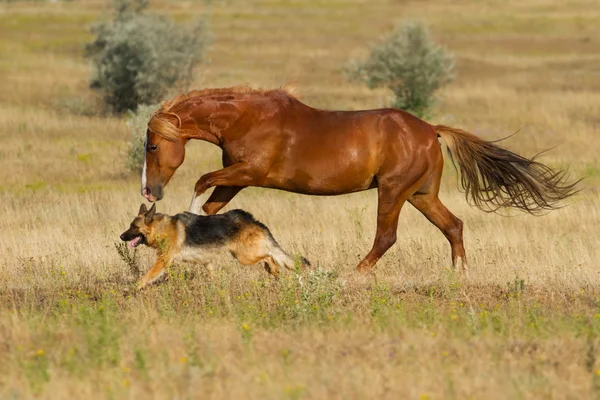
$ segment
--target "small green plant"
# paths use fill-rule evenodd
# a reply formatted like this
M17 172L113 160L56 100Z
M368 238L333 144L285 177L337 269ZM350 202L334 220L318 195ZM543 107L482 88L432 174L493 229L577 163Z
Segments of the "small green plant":
M589 335L586 342L585 362L585 366L587 371L591 373L594 372L594 368L596 364L597 352L595 346L595 342Z
M188 364L197 367L202 365L202 361L199 356L200 349L198 343L194 329L193 327L190 332L184 336L183 340L186 352L186 355L180 358L180 362L183 364Z
M350 79L364 81L370 89L383 87L391 90L395 97L392 106L408 111L419 117L425 117L430 113L435 101L434 94L438 89L451 81L453 76L453 57L445 50L433 41L428 31L422 24L413 22L406 22L390 35L371 48L370 56L363 63L351 62L346 71Z
M372 288L370 293L371 301L371 316L376 318L387 312L390 306L391 302L391 298L389 289L386 285L382 284L375 284Z
M26 356L26 358L21 364L30 385L36 394L41 393L45 384L50 380L49 365L48 357L43 349L38 349L31 354Z
M509 297L520 297L524 291L526 287L525 279L521 279L517 274L512 282L511 281L507 282L508 290Z
M135 360L135 367L140 376L145 380L148 379L148 373L147 350L144 348L137 348L134 350Z
M251 345L252 337L253 334L251 326L247 323L243 323L240 327L240 331L242 340L246 346L250 346Z
M105 103L115 112L120 113L129 110L134 110L141 104L152 104L162 100L167 93L175 89L183 90L191 81L194 69L203 58L203 54L210 40L205 23L202 19L194 25L184 25L178 24L164 17L144 13L148 5L148 0L114 0L114 19L96 25L91 32L96 36L94 40L86 46L86 53L93 63L93 76L91 80L91 87L101 92Z
M304 386L300 385L289 385L285 387L285 393L288 398L292 400L297 400L301 398L304 393L305 393L306 389Z
M299 298L306 304L313 303L324 305L330 305L337 296L341 289L341 285L337 280L337 274L335 271L318 268L305 275L305 281L300 283L300 284L303 289ZM301 279L299 275L297 279Z
M141 269L139 263L139 258L137 252L137 247L132 250L128 247L126 243L122 242L117 242L119 243L115 243L115 247L121 259L125 262L134 278L137 279L141 276Z
M113 298L106 296L97 302L87 301L83 301L79 304L78 313L75 317L76 322L81 333L85 341L85 356L88 362L97 367L113 366L118 365L121 358L121 353L119 345L119 340L121 336L121 327L118 323L116 305Z
M169 249L169 245L168 236L167 234L164 234L157 237L158 252L160 256L167 253Z
M296 311L301 315L305 317L322 314L331 314L331 308L341 291L342 285L337 279L337 274L335 271L318 268L308 272L305 276L296 275L297 291L297 298Z

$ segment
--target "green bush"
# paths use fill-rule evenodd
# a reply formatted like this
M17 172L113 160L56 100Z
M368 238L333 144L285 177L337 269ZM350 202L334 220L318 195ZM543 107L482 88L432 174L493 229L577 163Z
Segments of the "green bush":
M408 22L399 27L396 31L371 48L370 56L362 63L351 62L347 70L348 74L351 79L364 81L370 89L382 87L389 88L394 94L395 98L392 106L408 111L420 117L424 117L428 115L434 103L434 92L438 89L452 80L453 62L453 57L431 39L427 29L420 23Z
M143 167L145 152L145 142L146 138L147 124L153 112L158 109L159 105L140 105L135 112L131 111L128 112L129 116L127 123L131 131L131 137L127 153L126 165L129 170L136 173L140 173Z
M183 90L191 81L194 68L202 59L204 51L210 41L204 21L199 21L193 25L181 25L161 16L146 14L147 0L117 0L115 4L115 13L113 19L96 25L92 31L96 38L86 46L86 52L93 62L93 76L91 80L91 87L100 91L106 104L119 113L129 110L135 110L139 104L152 104L162 100L169 91L174 89Z

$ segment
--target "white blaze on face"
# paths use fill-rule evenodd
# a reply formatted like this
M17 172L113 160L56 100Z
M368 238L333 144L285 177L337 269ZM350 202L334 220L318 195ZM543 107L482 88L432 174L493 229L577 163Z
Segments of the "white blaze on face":
M148 137L147 133L146 135L146 139L144 143L144 161L142 174L141 178L141 182L142 192L145 187L146 187L147 183L147 179L146 172L147 171L146 154L147 154L146 149Z

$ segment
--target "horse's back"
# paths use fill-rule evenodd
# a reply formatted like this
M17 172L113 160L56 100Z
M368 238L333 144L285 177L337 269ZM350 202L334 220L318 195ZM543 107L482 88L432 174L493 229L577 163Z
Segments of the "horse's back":
M436 139L436 134L427 123L403 111L394 109L378 109L358 111L331 111L314 109L299 102L295 107L287 107L280 116L280 151L275 154L265 184L269 186L302 193L334 195L364 190L377 186L377 175L381 169L393 165L396 170L404 164L415 163L414 157L422 157L422 153L428 150Z

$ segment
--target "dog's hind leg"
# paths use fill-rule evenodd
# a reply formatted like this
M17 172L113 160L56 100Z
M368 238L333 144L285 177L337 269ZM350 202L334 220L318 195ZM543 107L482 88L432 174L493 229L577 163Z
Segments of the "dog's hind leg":
M284 267L295 272L296 266L294 259L284 251L272 237L267 237L267 249L269 257L273 260L276 265L280 267ZM310 267L309 261L302 256L300 268L306 269Z
M276 264L272 258L268 256L264 259L264 260L263 264L264 268L269 274L274 276L277 279L279 275L279 271Z
M230 251L239 262L245 265L249 265L262 262L265 270L273 276L277 277L281 268L285 268L295 271L296 267L294 259L287 254L278 244L264 225L255 222L245 229L230 246ZM303 258L302 263L304 268L310 266L309 262Z

